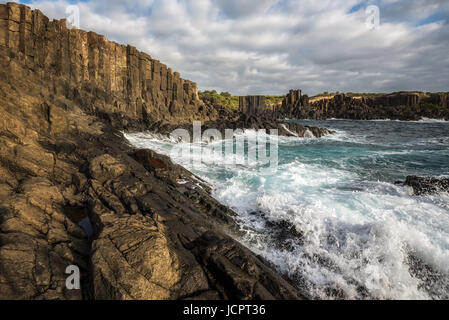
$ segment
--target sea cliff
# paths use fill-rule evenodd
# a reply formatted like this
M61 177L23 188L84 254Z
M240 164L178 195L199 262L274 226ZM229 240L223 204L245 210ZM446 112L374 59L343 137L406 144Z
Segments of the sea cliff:
M312 99L307 96L302 94L301 90L291 90L284 99L281 105L274 109L274 113L279 117L286 117L292 119L306 119L323 120L335 118L339 119L362 120L374 120L385 119L410 121L425 118L442 119L449 120L449 94L443 93L400 92L391 94L365 95L354 96L343 94L337 94L329 96L325 96Z
M12 2L0 7L0 299L301 299L301 293L275 272L271 265L234 240L230 235L236 234L235 212L214 200L207 185L189 172L150 150L134 150L124 138L120 130L141 130L166 124L174 125L194 120L213 121L219 119L219 110L199 100L195 83L184 79L160 62L130 46L122 46L94 33L67 28L65 20L51 21L39 11ZM79 266L81 273L81 290L69 290L66 286L66 268L72 265ZM87 233L80 226L80 222L90 224L92 231Z

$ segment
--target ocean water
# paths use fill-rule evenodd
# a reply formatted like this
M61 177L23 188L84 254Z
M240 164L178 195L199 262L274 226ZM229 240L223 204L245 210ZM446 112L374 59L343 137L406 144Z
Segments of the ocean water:
M189 169L212 185L214 197L237 212L241 231L238 240L273 263L279 271L287 276L308 297L314 299L449 299L449 195L414 196L409 188L393 184L409 175L449 177L449 123L433 120L414 122L386 121L358 121L330 120L326 121L299 121L304 124L334 129L337 133L323 138L279 138L277 171L267 171L254 164L231 166L211 157L193 156L203 161L194 164L182 155L174 156L173 160ZM169 155L174 142L144 133L125 135L134 146L148 148ZM215 145L198 143L191 145L194 154ZM255 137L255 132L248 131L244 134L249 141Z

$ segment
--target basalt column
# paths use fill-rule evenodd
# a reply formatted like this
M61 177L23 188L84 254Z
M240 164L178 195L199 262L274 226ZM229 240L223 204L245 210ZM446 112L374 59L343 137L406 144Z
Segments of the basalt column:
M77 103L87 111L95 113L120 113L129 118L139 120L165 120L174 123L195 120L211 120L212 115L209 111L209 115L198 113L202 104L199 98L196 83L182 79L179 74L159 61L131 46L126 46L110 41L105 37L98 34L77 29L68 29L65 19L51 21L38 10L31 10L28 6L12 3L0 4L0 46L8 52L16 60L25 61L29 69L40 74L42 79L46 79L47 87L56 96L62 96ZM14 72L15 61L11 60L9 73Z
M265 96L242 96L240 97L239 98L239 108L240 112L241 112L248 115L258 115L266 111Z

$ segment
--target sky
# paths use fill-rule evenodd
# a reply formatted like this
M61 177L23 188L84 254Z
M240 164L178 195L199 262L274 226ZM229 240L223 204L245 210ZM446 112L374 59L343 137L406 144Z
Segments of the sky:
M405 90L432 91L449 91L449 0L205 0L143 0L139 1L105 0L70 1L66 0L33 0L20 2L39 9L52 19L67 18L66 8L71 5L79 7L79 28L105 35L111 40L133 45L181 73L183 78L197 82L200 90L228 91L235 95L261 94L266 95L281 95L292 89L302 89L305 94L313 95L324 91L333 92L389 92Z

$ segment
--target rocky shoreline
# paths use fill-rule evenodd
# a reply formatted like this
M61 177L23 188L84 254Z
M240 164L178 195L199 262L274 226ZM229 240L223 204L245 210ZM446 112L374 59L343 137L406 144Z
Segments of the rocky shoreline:
M219 111L202 103L197 97L194 83L180 79L179 75L131 47L108 42L104 37L78 30L67 30L64 21L50 21L40 12L19 4L0 5L0 20L8 22L0 28L0 299L304 299L300 292L274 270L272 265L240 244L229 235L236 234L235 213L212 198L208 187L197 177L168 159L149 150L136 150L129 145L120 130L139 131L151 124L181 125L192 120L217 121ZM69 290L66 286L66 268L72 265L79 266L81 273L81 290ZM88 221L92 230L89 236L79 225L80 221Z
M280 135L304 137L320 137L333 131L291 123L279 122L273 113L257 114L227 110L199 100L195 83L182 78L165 65L133 47L116 44L97 34L75 29L67 29L65 20L51 21L39 11L14 3L0 6L0 299L269 299L305 299L304 295L276 270L269 262L253 253L233 238L239 236L234 212L213 199L209 188L200 178L151 150L137 150L128 144L121 131L150 131L168 136L176 127L191 130L193 120L202 120L204 129L215 128L222 132L226 129L278 129ZM72 265L79 266L81 273L81 290L69 290L66 286L66 268ZM86 232L80 225L81 221L89 221L91 232Z
M40 161L31 155L25 159L21 169L36 170L29 175L10 169L2 178L2 194L0 236L0 276L0 299L299 299L301 294L273 271L268 263L253 254L226 234L235 229L234 212L221 205L210 196L207 186L183 168L173 164L169 159L148 150L135 150L128 145L118 131L103 123L92 122L91 127L97 127L100 131L47 139L33 146L44 154L53 154L56 158L52 167L47 167L44 160ZM83 291L70 291L65 288L65 268L69 265L80 266ZM90 219L93 229L93 236L89 240L77 223L86 216Z

